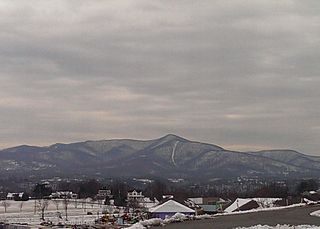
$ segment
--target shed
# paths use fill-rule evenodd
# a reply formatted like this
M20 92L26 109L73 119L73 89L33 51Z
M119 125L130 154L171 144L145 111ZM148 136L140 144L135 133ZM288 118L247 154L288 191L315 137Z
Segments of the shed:
M194 215L195 213L196 212L192 209L176 201L172 200L169 200L161 204L150 209L149 211L151 214L153 218L159 218L164 219L168 217L170 217L177 213L182 213L186 215Z
M230 206L225 209L225 212L229 213L239 211L244 211L258 208L259 206L257 202L255 200L251 199L247 199L237 198Z
M222 212L222 206L217 204L215 205L199 205L201 209L204 214L215 214L219 212Z

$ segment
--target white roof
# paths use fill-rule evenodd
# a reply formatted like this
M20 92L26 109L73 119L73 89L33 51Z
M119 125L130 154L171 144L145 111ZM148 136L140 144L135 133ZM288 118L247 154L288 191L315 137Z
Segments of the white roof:
M22 198L24 193L22 192L20 193L9 193L7 194L7 198L12 198L16 196L20 196L18 197Z
M13 197L15 193L8 193L7 196L7 198L12 198Z
M149 211L152 213L160 213L164 212L169 213L175 213L179 212L182 213L192 213L196 212L192 209L185 206L184 205L177 202L173 200L168 200L168 201L162 204L150 209Z
M281 200L281 198L249 198L245 199L239 198L234 201L229 207L225 209L225 212L232 212L236 210L246 204L250 202L251 201L256 201L259 206L260 207L264 208L267 207L271 207L275 205L273 204L277 201Z
M251 199L247 199L237 198L229 207L225 209L225 213L226 212L230 213L233 212L244 205L250 202L251 201L253 200Z

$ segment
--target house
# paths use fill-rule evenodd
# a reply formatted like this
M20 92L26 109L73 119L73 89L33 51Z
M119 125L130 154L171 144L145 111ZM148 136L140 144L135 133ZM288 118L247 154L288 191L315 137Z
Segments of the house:
M142 191L138 190L130 190L129 192L128 190L127 196L127 200L128 202L133 201L137 201L139 202L143 201L144 195L143 196Z
M302 194L303 198L307 199L307 200L315 202L319 202L320 200L320 192L316 191L307 191L303 193Z
M199 197L195 198L189 198L187 199L198 205L214 205L218 203L224 203L228 202L228 201L218 197Z
M6 197L7 200L14 200L14 196L19 193L8 193Z
M55 199L76 199L78 198L78 194L74 193L70 191L59 191L52 193L50 196L50 198Z
M246 199L238 198L228 207L224 210L224 211L228 213L239 211L244 211L258 208L259 207L258 202L252 199Z
M170 217L177 213L182 213L186 215L194 215L196 211L174 200L171 199L159 205L149 209L150 215L151 213L152 218L159 218L164 219L168 217Z
M230 203L230 200L225 200L221 198L217 197L200 197L196 198L188 198L186 202L186 203L189 207L198 210L196 211L202 214L214 214L220 212L222 212L225 207Z
M145 197L142 193L142 191L138 190L132 190L127 193L127 200L128 206L135 207L150 208L160 203L159 202L157 199L152 200L148 197Z
M24 201L29 200L29 196L25 193L23 192L19 192L21 193L8 193L6 197L7 200Z

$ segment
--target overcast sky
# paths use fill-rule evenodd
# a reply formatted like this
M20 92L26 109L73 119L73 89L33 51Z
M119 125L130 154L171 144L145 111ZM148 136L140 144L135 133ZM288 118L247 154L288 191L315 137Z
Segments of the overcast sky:
M122 1L86 0L0 0L0 148L23 144L38 145L48 145L58 142L71 142L89 140L119 138L151 139L160 137L168 133L173 133L190 139L217 144L225 148L237 150L253 150L277 148L288 148L320 156L320 1L266 0L227 1L161 0L157 1L143 0Z

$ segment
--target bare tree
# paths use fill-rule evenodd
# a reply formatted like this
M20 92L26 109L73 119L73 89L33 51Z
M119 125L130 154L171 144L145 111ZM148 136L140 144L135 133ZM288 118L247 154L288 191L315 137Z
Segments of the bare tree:
M57 199L52 199L52 203L53 202L55 206L57 211L59 210L59 205L61 201Z
M37 202L35 198L34 203L34 214L36 214L37 208Z
M97 201L99 205L99 207L101 207L103 200L102 199L98 199Z
M37 202L37 208L41 213L41 219L44 220L45 210L47 209L49 204L49 200L47 199L38 199Z
M95 202L95 200L91 198L90 197L91 208L93 209Z
M74 199L73 202L75 208L77 208L78 204L78 203L77 199Z
M10 204L7 200L3 200L1 203L1 204L4 208L4 212L6 213L7 212L7 208L11 205Z
M24 206L24 201L21 201L19 205L20 211L21 212L22 212L23 204Z
M87 199L84 199L82 202L82 208L85 213L87 210Z
M68 205L70 204L70 200L67 195L66 195L63 200L62 202L65 210L66 222L68 219Z

